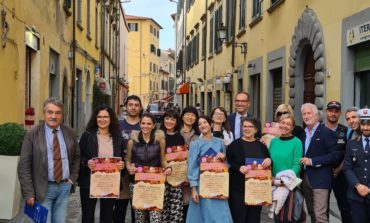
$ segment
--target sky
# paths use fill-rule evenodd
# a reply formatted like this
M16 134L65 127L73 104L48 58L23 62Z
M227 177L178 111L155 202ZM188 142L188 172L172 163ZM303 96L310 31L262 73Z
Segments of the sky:
M175 35L173 26L174 22L170 15L176 12L177 5L169 0L132 0L127 3L123 3L123 7L125 11L126 15L132 15L148 17L154 19L157 23L161 25L163 29L160 32L160 49L167 49L169 48L174 49L175 41Z

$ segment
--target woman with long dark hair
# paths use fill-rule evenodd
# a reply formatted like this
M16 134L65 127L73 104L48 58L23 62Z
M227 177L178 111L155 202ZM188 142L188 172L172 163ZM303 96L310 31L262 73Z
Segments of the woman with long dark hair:
M130 189L131 197L133 194L134 180L133 175L138 171L138 167L148 166L149 167L159 167L166 168L164 174L167 175L171 174L171 168L167 168L167 163L165 157L165 137L163 131L160 130L156 130L156 121L154 116L150 113L144 113L140 119L140 131L132 131L130 140L127 145L127 154L125 158L126 163L128 171L131 176L130 181ZM135 210L135 223L144 223L149 221L151 223L162 223L162 211L153 211Z
M82 214L82 223L94 223L94 216L97 199L93 198L90 198L90 178L91 172L96 167L92 159L98 157L122 157L123 160L123 147L121 133L120 135L119 123L116 115L112 108L106 105L102 105L95 110L91 116L90 120L87 125L86 130L81 137L79 144L80 148L81 159L78 183L80 187L80 194ZM100 199L100 222L112 223L113 213L114 199L105 198L107 199ZM124 167L124 163L122 160L119 164L119 168L121 171Z
M181 185L178 187L171 186L170 184L166 184L166 190L164 203L164 207L163 222L174 223L183 223L183 191ZM164 113L161 124L161 130L165 132L166 148L165 154L166 153L172 152L173 148L178 146L185 147L185 141L183 137L180 133L181 123L180 119L180 115L173 109L169 109Z

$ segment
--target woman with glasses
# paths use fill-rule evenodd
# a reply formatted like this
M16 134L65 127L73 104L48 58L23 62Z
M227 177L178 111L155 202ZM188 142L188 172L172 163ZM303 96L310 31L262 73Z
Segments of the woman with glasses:
M227 200L219 199L205 199L199 197L200 162L202 157L203 157L211 147L217 154L215 158L223 160L225 157L225 147L222 140L213 136L211 131L212 127L212 121L210 117L206 116L200 116L198 123L201 134L198 140L193 141L190 145L188 164L188 177L191 189L192 197L190 201L186 222L191 223L204 223L208 222L219 223L231 223L232 221L230 211Z
M280 104L277 108L275 112L275 122L279 122L281 116L284 115L289 115L294 118L294 113L292 107L288 104ZM301 139L303 138L305 133L303 128L297 125L295 125L293 130L292 133L295 136L299 139Z
M222 107L217 107L212 110L211 115L213 122L213 127L212 132L213 130L213 136L223 139L224 145L227 146L233 141L233 135L229 124L227 118L227 111Z
M81 158L78 184L80 187L80 194L82 214L82 223L94 223L95 208L97 199L93 198L90 198L90 182L91 172L96 167L92 159L98 157L121 157L123 160L123 150L122 138L120 132L119 123L116 115L112 108L106 105L102 105L94 111L87 125L86 130L81 137L79 144L80 148L80 154ZM100 199L100 222L112 222L113 214L114 199L104 198L106 199ZM121 171L124 167L124 162L122 161L118 164Z
M242 120L242 137L232 142L229 146L226 153L227 161L229 165L229 203L232 216L234 223L256 223L260 222L260 217L262 206L257 206L245 205L244 199L245 191L245 175L248 171L248 169L245 162L246 158L254 158L263 159L262 166L264 168L271 166L271 161L268 149L264 144L255 138L255 134L257 131L257 120L251 117L247 117Z
M199 138L198 119L199 117L198 112L196 108L191 106L189 106L184 109L183 110L181 114L181 119L182 123L180 132L184 139L187 146L189 146L191 142ZM186 221L188 206L189 208L189 202L191 195L190 188L191 187L187 186L183 188L183 200L184 204L183 213L184 221Z
M133 194L134 180L134 176L137 171L141 168L145 166L152 167L159 167L166 168L164 172L165 175L171 175L171 168L166 167L168 166L165 157L165 137L163 131L159 130L156 130L156 120L153 114L149 113L144 113L140 119L140 131L132 131L130 140L127 145L127 154L125 158L127 169L130 175L130 191L131 197ZM135 209L135 222L138 223L162 223L162 211L149 211L139 210Z
M184 218L183 217L183 191L182 187L176 187L169 185L171 184L166 184L166 188L165 195L164 205L163 222L174 223L182 223ZM180 133L180 129L181 125L180 120L180 116L177 111L172 109L168 109L164 114L162 118L161 126L161 130L165 133L166 149L165 153L171 152L173 147L180 146L185 147L185 141L183 137Z

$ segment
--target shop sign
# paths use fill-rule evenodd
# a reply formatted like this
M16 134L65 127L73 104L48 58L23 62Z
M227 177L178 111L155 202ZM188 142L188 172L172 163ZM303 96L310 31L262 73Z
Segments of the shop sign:
M367 22L362 24L355 27L353 27L347 30L347 34L346 36L347 42L347 46L351 46L356 44L370 40L370 21Z

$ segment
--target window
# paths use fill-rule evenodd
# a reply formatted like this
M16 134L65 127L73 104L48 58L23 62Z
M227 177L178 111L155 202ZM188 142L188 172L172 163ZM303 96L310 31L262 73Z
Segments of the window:
M194 58L195 64L198 64L199 60L199 34L198 32L194 38L194 44L193 42L194 50Z
M90 24L90 20L91 16L90 11L90 0L87 0L87 12L86 16L87 15L86 19L87 23L87 36L90 40L91 39L91 35Z
M222 5L219 5L218 9L215 12L214 19L215 19L214 23L215 29L214 27L214 32L217 33L217 31L221 25L222 21ZM222 43L218 37L218 35L216 34L214 34L214 46L215 52L219 52L221 49Z
M253 7L252 18L256 18L260 16L261 16L261 5L262 1L260 0L253 0Z
M82 0L77 0L77 24L80 29L82 29L82 15L80 14L82 14L81 10L82 12Z
M137 32L138 30L138 23L128 23L129 30L132 31Z
M235 0L227 0L226 5L226 18L227 34L226 39L228 43L232 41L233 37L233 32L235 29L234 19L235 17ZM243 8L244 14L245 12L245 8ZM244 0L239 0L242 1L246 1Z
M151 73L152 71L152 62L150 62L150 69L149 69Z
M214 15L212 15L210 19L210 29L209 44L209 54L212 55L213 53L213 46L214 40L213 42L214 38L213 36L214 34Z
M241 30L245 28L246 18L245 20L246 16L246 0L240 0L239 5L239 30Z
M252 90L250 93L252 94L250 94L252 102L252 115L256 117L260 117L260 99L261 101L260 92L260 74L257 74L250 77L251 79L251 84Z
M153 43L152 45L151 43L150 48L150 52L155 54L156 52L156 48Z
M203 23L202 32L202 45L201 58L203 59L205 58L206 48L206 43L207 31L206 26L207 26L205 22Z
M99 18L98 9L98 0L95 0L95 45L97 49L98 47L98 41L99 37L98 34L99 36L98 29L99 20L98 16Z
M355 74L355 104L356 106L361 108L368 107L370 106L370 88L367 86L370 86L370 70L365 71L356 73Z
M150 25L150 33L153 33L153 27L154 26Z
M159 49L157 49L157 56L160 57L161 55L161 50Z
M159 38L159 30L157 30L157 38Z

